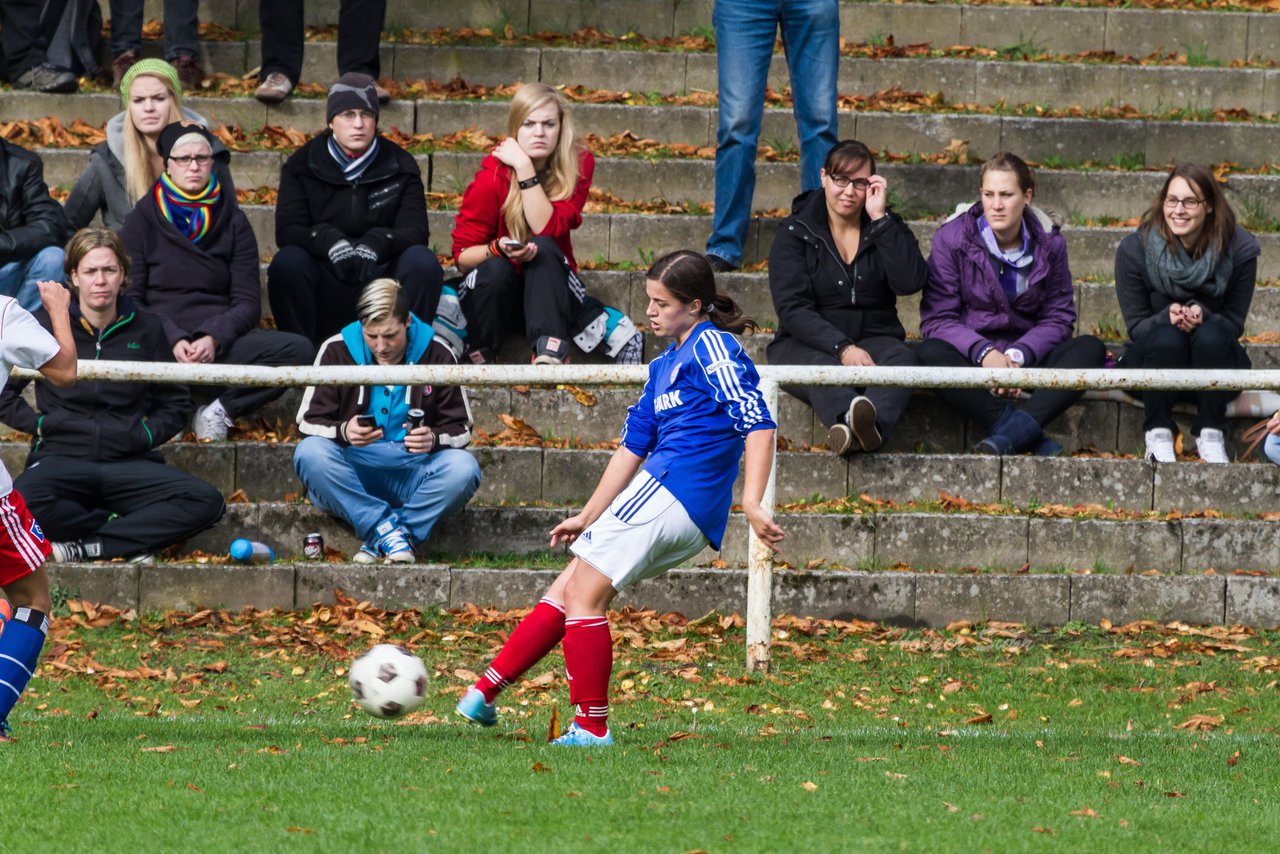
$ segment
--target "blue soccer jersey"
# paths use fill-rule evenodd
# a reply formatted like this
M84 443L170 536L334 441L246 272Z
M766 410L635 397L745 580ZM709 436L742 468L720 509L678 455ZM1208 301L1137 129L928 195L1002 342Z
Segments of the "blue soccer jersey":
M720 549L746 435L755 430L777 427L758 390L759 373L735 337L706 320L694 327L682 346L672 345L649 364L649 377L640 400L629 409L622 435L622 445L638 456L647 458L643 468L671 492L715 548Z

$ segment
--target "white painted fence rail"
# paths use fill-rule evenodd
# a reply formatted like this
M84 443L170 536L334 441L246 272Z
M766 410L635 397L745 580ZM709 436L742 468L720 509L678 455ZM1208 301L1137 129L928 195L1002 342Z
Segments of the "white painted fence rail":
M506 365L298 367L277 368L257 366L97 361L80 361L79 379L226 385L278 386L395 384L522 385L642 385L648 377L646 365L568 365L560 366ZM891 386L917 388L1071 388L1083 390L1206 390L1280 389L1280 370L1175 371L1102 369L1010 369L895 367L824 367L759 365L760 389L771 412L777 414L779 385ZM749 670L767 670L770 662L772 577L772 552L750 531L746 641L746 663ZM762 504L774 508L776 464L769 474ZM35 372L16 370L16 375L35 379Z

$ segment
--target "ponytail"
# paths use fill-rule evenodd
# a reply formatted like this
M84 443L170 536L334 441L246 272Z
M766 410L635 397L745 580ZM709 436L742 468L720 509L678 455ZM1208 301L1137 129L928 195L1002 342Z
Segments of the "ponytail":
M648 278L659 282L677 299L686 305L696 300L702 302L702 315L720 329L736 334L749 334L759 329L759 325L752 319L744 316L740 306L727 294L716 288L713 270L704 255L691 250L678 250L656 260L647 273Z

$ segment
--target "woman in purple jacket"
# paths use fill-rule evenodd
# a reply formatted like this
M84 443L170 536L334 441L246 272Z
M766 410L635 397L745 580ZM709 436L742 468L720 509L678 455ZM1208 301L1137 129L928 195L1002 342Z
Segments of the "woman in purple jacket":
M1066 245L1058 224L1032 204L1035 183L1024 160L1004 151L982 165L980 201L944 224L934 237L928 263L929 277L921 301L921 332L925 339L916 352L922 366L1008 368L1023 367L1096 368L1105 364L1105 347L1095 336L1070 337L1076 320L1072 277L1068 265ZM1080 398L1082 391L1039 390L1022 400L1019 389L938 389L936 393L959 413L983 425L987 436L975 445L976 451L999 455L1029 451L1048 456L1060 454L1063 447L1043 434L1043 428Z

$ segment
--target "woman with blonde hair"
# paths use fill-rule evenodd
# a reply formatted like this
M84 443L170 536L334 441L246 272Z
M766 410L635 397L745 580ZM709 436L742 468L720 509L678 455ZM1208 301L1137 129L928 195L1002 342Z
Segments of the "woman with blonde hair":
M99 212L106 227L119 230L139 199L148 194L166 168L156 148L156 141L164 128L173 122L208 123L202 116L182 106L181 85L177 68L160 59L144 59L132 65L121 80L120 93L125 109L107 123L107 140L94 148L87 167L75 184L65 205L66 216L73 229L85 228ZM234 186L228 164L230 154L220 141L215 140L213 152L217 180L224 190L234 196Z
M524 327L536 364L560 364L567 358L569 337L588 352L603 343L606 355L619 361L637 363L641 357L639 335L625 315L587 296L578 275L569 232L580 226L594 171L594 158L577 137L567 102L559 92L544 83L529 83L518 89L508 111L508 136L484 160L464 196L453 230L453 253L458 269L467 275L462 292L472 361L491 361L509 329Z

